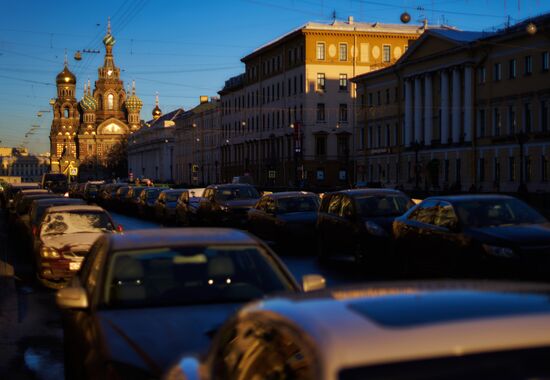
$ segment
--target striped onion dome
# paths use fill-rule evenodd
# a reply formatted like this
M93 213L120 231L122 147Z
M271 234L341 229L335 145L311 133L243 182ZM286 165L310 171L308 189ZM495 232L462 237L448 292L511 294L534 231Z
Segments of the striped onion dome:
M131 96L127 98L125 103L126 107L126 109L130 112L138 112L142 109L143 104L142 100L134 94L131 95Z
M93 112L97 110L98 106L97 101L90 95L86 94L80 102L81 108L82 106L83 111L88 112Z

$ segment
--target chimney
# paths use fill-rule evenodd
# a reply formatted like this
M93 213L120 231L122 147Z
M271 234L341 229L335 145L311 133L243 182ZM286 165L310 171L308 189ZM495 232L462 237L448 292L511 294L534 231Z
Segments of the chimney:
M208 101L208 96L200 96L200 104L207 103Z
M348 16L348 24L352 25L354 23L354 19L353 16Z

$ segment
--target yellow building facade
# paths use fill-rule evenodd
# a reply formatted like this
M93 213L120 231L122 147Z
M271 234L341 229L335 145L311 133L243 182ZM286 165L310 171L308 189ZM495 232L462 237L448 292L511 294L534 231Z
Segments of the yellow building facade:
M515 192L520 188L533 192L550 190L548 183L548 156L550 152L550 126L549 122L550 78L548 58L550 46L546 32L529 33L527 21L493 33L465 32L446 30L432 30L422 36L394 66L355 78L361 106L358 112L359 137L362 159L358 160L357 172L360 180L382 184L386 186L435 191L490 191ZM547 14L531 21L540 32L549 26Z
M352 77L391 65L404 54L410 42L419 38L426 29L426 25L418 26L355 22L351 17L346 21L335 21L329 24L309 23L259 48L242 59L246 67L245 73L229 80L221 91L222 163L221 171L222 179L230 181L231 177L250 174L259 185L278 185L283 186L303 184L322 187L349 186L353 179L356 146L353 137L355 133L355 86L349 81Z

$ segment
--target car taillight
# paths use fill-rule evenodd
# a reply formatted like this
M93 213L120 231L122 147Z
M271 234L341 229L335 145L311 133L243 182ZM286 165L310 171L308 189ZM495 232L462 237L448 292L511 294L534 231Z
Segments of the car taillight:
M39 229L35 226L33 226L32 231L33 236L37 236L38 230Z

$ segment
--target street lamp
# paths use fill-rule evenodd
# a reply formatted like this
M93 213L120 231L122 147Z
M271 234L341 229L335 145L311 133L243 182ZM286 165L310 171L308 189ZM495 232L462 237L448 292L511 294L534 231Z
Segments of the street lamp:
M519 155L520 153L520 184L518 188L518 193L527 193L527 188L524 182L524 145L528 140L528 136L525 132L521 131L515 135L515 137L519 145L520 150Z
M421 149L422 149L423 145L423 144L418 142L417 140L410 144L415 153L415 165L414 169L415 173L415 190L419 190L419 169L418 154Z

